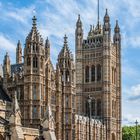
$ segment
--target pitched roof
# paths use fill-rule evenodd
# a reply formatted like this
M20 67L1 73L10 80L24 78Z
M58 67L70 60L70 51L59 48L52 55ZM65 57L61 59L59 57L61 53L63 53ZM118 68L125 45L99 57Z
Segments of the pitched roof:
M9 96L8 96L0 84L0 100L11 102L11 100Z
M14 73L18 73L24 70L23 69L24 64L22 63L20 64L15 64L11 65L11 75Z

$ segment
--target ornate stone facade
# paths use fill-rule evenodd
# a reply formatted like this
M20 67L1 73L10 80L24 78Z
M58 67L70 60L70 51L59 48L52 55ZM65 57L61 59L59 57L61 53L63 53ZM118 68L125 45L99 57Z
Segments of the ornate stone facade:
M76 61L75 63L72 54L69 49L66 34L64 37L64 44L58 56L58 60L55 69L50 58L50 47L51 47L48 37L45 42L37 30L36 19L35 15L33 18L32 28L26 39L23 56L24 61L22 61L22 49L20 41L18 41L16 52L16 64L11 65L9 55L7 52L4 58L3 69L3 76L0 80L3 87L14 103L17 97L17 102L19 102L20 113L16 111L13 117L18 114L17 118L21 118L20 123L19 121L17 127L20 127L22 134L18 135L16 125L17 123L15 118L4 118L11 121L10 126L10 131L13 131L14 137L20 137L28 139L31 131L34 133L32 139L45 137L44 138L52 137L49 139L55 139L52 129L55 130L55 135L57 140L82 140L89 139L89 131L90 133L91 139L99 140L121 140L121 53L120 55L121 47L121 42L120 29L117 21L114 31L114 37L112 42L111 38L111 30L110 19L106 10L103 26L98 22L96 27L91 26L87 38L83 40L83 31L82 22L79 15L76 25L75 37ZM90 95L92 99L91 104L91 120L88 119L89 111L88 96ZM46 109L50 110L48 112L49 116L46 116ZM90 123L90 127L91 133L89 130L89 121ZM53 113L49 113L51 109Z
M114 37L112 42L111 35L111 31L110 18L106 9L103 26L98 21L97 26L91 26L87 38L83 40L83 29L81 20L79 16L76 26L75 37L76 35L76 90L77 112L83 115L88 115L89 109L88 105L87 98L90 95L92 98L91 108L92 112L91 114L93 118L102 120L100 121L104 123L105 127L106 125L107 132L106 136L108 140L121 140L121 40L120 29L117 20L116 25L114 29Z

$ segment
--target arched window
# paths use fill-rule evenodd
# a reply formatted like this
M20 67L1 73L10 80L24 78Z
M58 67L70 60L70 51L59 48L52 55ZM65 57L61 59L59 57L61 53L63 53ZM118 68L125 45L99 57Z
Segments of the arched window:
M85 82L89 82L89 66L86 66L85 71Z
M36 100L37 98L36 85L34 83L33 88L33 99Z
M65 105L67 109L69 106L69 99L67 95L65 98Z
M38 62L37 57L34 57L33 60L33 68L37 68L38 66Z
M66 72L66 82L69 82L70 81L70 77L68 69Z
M114 83L114 68L112 66L112 83Z
M91 70L91 81L94 82L95 80L95 67L96 66L92 65Z
M86 116L89 116L89 104L87 100L85 103L85 110Z
M91 105L91 114L92 116L96 116L96 112L94 111L96 111L95 106L96 108L96 100L92 100Z
M115 140L115 135L116 134L112 133L112 140Z
M101 104L101 100L99 98L97 101L97 116L101 116L101 107L102 109Z
M31 65L31 61L30 57L27 57L27 66L30 66Z
M116 69L114 69L114 84L116 84Z
M0 133L0 140L4 140L4 138Z
M33 52L35 49L35 44L33 44Z
M101 65L99 63L97 66L97 81L101 81Z
M36 53L38 50L38 46L36 44Z
M37 118L37 107L35 106L33 106L33 111L32 116L33 118Z

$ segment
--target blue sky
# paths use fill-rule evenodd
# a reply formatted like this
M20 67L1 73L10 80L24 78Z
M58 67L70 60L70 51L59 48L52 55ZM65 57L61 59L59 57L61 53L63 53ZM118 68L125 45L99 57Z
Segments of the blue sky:
M63 44L63 35L67 33L70 50L74 53L75 35L75 26L78 14L80 13L84 28L84 37L86 38L90 25L96 25L97 21L97 0L0 0L0 60L0 64L2 64L4 55L8 50L12 63L15 63L15 52L17 41L21 39L22 46L24 49L25 39L29 32L31 28L32 24L32 18L35 14L37 18L38 30L45 40L48 36L51 43L51 57L54 65L57 59L57 56ZM114 25L117 18L121 29L122 37L122 108L123 114L122 118L123 120L123 124L134 124L136 118L140 123L140 73L139 75L140 67L140 10L140 0L127 1L129 0L100 0L100 20L103 24L103 17L105 13L105 9L108 8L109 14L111 19L112 35L113 33Z

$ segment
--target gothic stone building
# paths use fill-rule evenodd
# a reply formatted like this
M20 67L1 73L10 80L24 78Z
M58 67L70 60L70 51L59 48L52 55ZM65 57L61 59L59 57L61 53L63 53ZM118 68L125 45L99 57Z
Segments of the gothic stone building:
M73 56L69 49L66 34L64 37L64 42L63 47L58 56L58 60L55 69L50 58L50 48L51 46L48 38L46 39L45 44L37 29L36 20L35 15L33 18L32 28L27 37L25 42L24 53L22 55L22 47L20 41L18 41L16 52L16 64L11 64L8 53L7 52L4 58L3 69L3 77L1 77L1 82L5 90L12 100L16 90L16 96L18 100L22 118L21 119L21 123L23 127L34 128L38 129L44 119L47 106L50 106L54 120L54 126L56 138L58 140L84 140L89 139L89 132L91 139L100 140L121 140L121 40L120 29L117 20L114 30L113 40L112 41L110 19L107 9L104 18L103 25L98 21L96 26L91 26L88 35L86 39L83 38L84 34L83 29L82 22L79 15L76 25L75 36L75 62ZM88 103L88 98L89 94L91 99L91 104ZM89 111L91 116L89 121ZM24 61L21 60L23 56Z

